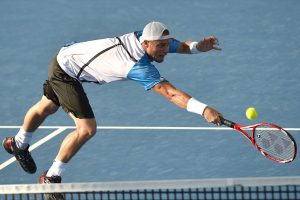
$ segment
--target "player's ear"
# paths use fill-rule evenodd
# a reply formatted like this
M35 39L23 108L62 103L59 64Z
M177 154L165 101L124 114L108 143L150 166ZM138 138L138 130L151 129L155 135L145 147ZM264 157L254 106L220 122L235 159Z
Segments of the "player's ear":
M143 44L147 49L150 45L150 41L145 40L143 43Z

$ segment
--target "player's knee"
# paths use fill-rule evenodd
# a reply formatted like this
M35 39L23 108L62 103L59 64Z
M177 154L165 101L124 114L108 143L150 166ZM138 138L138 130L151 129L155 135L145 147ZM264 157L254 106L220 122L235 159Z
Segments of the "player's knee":
M80 136L85 140L87 140L91 138L96 134L97 130L96 125L95 126L93 125L91 126L78 127L77 130Z

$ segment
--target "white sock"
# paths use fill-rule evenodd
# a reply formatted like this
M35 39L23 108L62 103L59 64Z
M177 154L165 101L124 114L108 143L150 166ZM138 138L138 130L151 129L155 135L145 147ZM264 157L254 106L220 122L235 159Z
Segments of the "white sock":
M21 149L25 149L28 145L32 138L33 132L26 132L23 128L22 126L19 131L15 137L15 140L17 148Z
M52 165L48 171L46 175L46 177L57 176L61 176L64 171L65 171L67 163L65 163L56 159L55 159Z

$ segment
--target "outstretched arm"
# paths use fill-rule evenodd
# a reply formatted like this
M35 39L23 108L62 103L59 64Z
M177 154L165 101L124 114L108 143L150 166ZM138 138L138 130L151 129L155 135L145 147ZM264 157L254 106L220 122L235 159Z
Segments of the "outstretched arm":
M218 47L219 43L219 41L217 37L213 36L209 36L197 42L189 41L181 42L176 52L178 53L187 54L203 52L206 52L212 50L212 49L220 51L222 49Z
M222 116L219 112L212 108L200 102L193 98L188 94L175 88L175 87L168 82L161 82L152 87L152 90L156 92L164 97L169 100L176 105L191 112L197 113L198 114L203 115L207 122L214 123L214 124L221 125L220 118Z

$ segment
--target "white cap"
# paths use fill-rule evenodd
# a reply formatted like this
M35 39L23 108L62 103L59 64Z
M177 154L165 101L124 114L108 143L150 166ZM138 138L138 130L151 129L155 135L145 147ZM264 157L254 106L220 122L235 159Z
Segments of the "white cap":
M149 41L158 40L162 40L172 38L170 35L163 35L163 32L168 29L163 23L159 22L150 22L144 27L142 35L140 38L140 43L143 43L145 40Z

